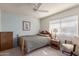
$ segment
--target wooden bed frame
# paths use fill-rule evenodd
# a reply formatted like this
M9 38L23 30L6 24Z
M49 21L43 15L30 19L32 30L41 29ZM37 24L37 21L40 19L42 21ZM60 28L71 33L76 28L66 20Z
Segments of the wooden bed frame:
M25 43L26 43L22 37L19 37L17 43L18 41L18 45L21 51L22 55L24 55L28 52L25 50L26 46L25 48Z

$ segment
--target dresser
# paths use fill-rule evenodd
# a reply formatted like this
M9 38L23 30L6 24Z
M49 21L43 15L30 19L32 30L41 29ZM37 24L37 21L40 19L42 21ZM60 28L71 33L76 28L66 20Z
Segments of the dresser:
M13 32L0 32L0 51L6 50L12 48L13 46Z

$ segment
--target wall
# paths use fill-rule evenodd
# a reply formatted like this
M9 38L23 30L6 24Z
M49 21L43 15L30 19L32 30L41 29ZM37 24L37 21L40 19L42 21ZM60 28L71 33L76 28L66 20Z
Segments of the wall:
M78 15L78 17L79 17L79 6L76 7L68 10L65 10L65 11L58 13L54 15L52 15L45 18L44 18L40 20L40 26L43 31L44 29L49 30L49 22L50 20L56 20L56 19L60 19L65 17L69 17L69 16ZM79 32L79 27L78 27L78 32ZM78 19L79 19L79 18ZM79 25L79 24L78 24ZM79 34L79 33L78 34Z
M21 27L21 32L20 30L19 35L34 35L38 33L39 32L40 24L40 20L39 20L36 18L28 16L22 16L20 24ZM24 21L30 21L31 23L31 28L30 29L32 30L28 31L24 31L22 29L23 29L23 25L22 22Z
M14 47L18 46L17 45L17 38L16 40L17 34L22 35L33 35L38 33L40 25L40 23L38 19L34 17L33 18L31 14L31 16L26 15L26 16L16 14L16 13L9 12L3 11L1 11L1 23L2 29L1 27L2 31L12 31L13 32L13 36L14 40L13 39ZM23 26L23 21L30 21L31 23L31 30L29 31L23 31L23 30L22 26L23 28L22 24Z
M1 9L0 11L0 32L1 30Z

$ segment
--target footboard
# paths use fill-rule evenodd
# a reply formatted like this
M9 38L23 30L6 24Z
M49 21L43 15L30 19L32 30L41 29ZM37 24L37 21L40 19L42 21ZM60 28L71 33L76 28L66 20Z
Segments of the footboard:
M22 53L23 56L26 52L25 49L25 42L23 38L21 37L19 37L18 41L18 45Z

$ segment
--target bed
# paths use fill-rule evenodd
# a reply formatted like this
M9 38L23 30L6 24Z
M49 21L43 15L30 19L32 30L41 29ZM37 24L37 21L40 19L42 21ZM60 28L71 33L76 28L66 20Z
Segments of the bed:
M49 36L45 36L35 35L30 35L26 36L20 36L19 39L18 43L19 41L19 46L23 54L28 53L34 50L42 47L48 45L50 40L49 41L50 37Z

